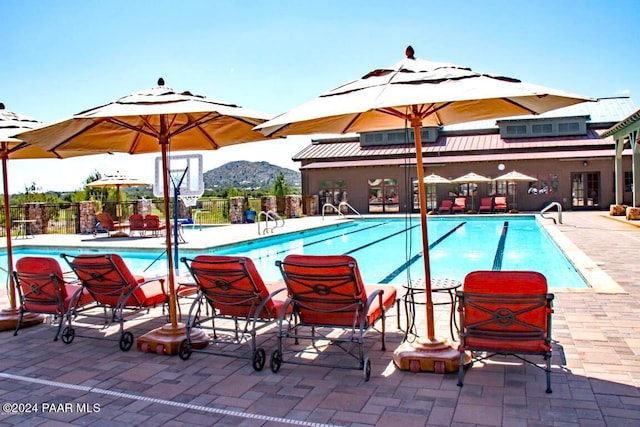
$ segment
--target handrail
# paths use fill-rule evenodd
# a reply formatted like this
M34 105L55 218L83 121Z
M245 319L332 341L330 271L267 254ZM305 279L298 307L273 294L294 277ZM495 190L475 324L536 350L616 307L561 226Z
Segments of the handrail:
M562 207L560 203L558 202L551 202L545 207L540 211L540 216L545 219L551 219L554 221L554 225L558 223L562 224ZM548 218L544 216L545 212L546 212L553 208L553 207L557 207L558 217L558 222L556 222L556 219L552 217Z
M350 209L356 214L361 217L362 215L354 208L349 204L348 203L343 201L338 205L338 209L340 212L340 208L343 206L345 206Z
M332 208L338 215L339 216L344 216L340 210L337 207L330 203L325 203L322 207L322 218L324 221L325 212L325 208L328 207Z
M285 222L283 218L276 213L272 211L261 211L258 215L257 221L258 227L258 234L267 234L265 233L269 232L273 233L276 228L283 227ZM260 225L262 221L262 217L264 217L265 223L265 228L261 233L260 229ZM269 225L269 221L274 221L274 225L270 227ZM278 220L282 222L278 225Z

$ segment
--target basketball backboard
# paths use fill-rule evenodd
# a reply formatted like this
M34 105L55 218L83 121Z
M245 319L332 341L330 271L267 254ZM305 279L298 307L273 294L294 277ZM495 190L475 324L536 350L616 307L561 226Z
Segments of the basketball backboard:
M203 172L203 158L201 154L190 154L186 155L177 155L168 157L168 164L169 190L172 196L175 187L179 188L178 194L184 196L197 196L202 195L204 191ZM157 157L155 163L155 176L153 190L154 197L164 197L162 170L162 157Z

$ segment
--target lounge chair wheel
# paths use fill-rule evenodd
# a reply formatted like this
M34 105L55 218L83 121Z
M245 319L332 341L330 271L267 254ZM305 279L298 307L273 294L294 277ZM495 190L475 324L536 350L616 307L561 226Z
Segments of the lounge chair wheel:
M73 340L75 336L75 332L73 328L68 326L64 328L62 332L61 337L62 342L66 344L70 344Z
M164 345L162 344L158 344L156 347L156 353L160 355L164 355Z
M365 381L369 381L371 374L371 363L368 357L364 359L363 372L363 377Z
M119 343L120 349L125 352L129 350L132 347L134 340L133 334L130 332L124 332L121 336Z
M141 350L142 351L146 353L150 351L150 347L149 343L145 342L146 343L142 343L140 348Z
M275 350L272 354L270 364L271 371L274 373L278 372L281 366L282 362L282 355L280 351L279 350Z
M435 373L440 374L444 374L445 372L445 365L444 361L435 361L434 365L435 371Z
M263 348L259 348L254 352L253 357L253 367L255 371L261 371L264 367L266 360L266 353L264 349Z
M183 360L188 360L190 357L192 353L192 348L191 346L186 339L182 340L179 346L178 353L179 357Z
M418 360L410 360L409 367L410 372L414 372L415 373L420 372L420 361Z

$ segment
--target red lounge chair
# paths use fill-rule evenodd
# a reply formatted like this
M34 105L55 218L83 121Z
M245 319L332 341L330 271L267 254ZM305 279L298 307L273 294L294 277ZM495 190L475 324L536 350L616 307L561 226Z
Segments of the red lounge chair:
M144 222L145 232L147 231L151 232L154 236L158 236L165 228L165 224L161 224L160 218L156 215L148 215L144 217Z
M27 256L17 261L14 276L19 298L19 316L14 336L18 334L24 314L27 312L52 315L59 320L58 326L54 341L58 340L65 316L70 312L70 308L80 309L92 301L91 297L82 288L79 284L65 282L59 263L55 259L48 257L35 257Z
M501 211L506 213L508 209L507 205L507 201L505 196L497 196L495 197L494 206L494 211L496 212Z
M489 213L493 212L493 198L491 197L483 197L482 199L481 197L480 205L478 210L478 214L484 212L489 212Z
M97 302L98 306L104 309L105 324L119 323L120 333L119 346L122 351L128 351L133 344L133 333L124 330L125 311L135 313L168 303L168 296L164 287L164 279L154 279L141 282L139 276L134 276L118 254L83 254L76 256L60 254L68 263L78 278L84 290ZM75 336L75 332L72 326L72 317L68 315L68 326L62 331L62 341L68 344L72 342ZM107 309L110 309L107 317Z
M115 222L114 221L109 213L103 212L97 212L95 215L97 220L100 224L103 229L107 231L109 236L117 236L121 235L126 236L126 235L122 230L129 228L129 224L123 224ZM113 231L117 232L112 235L111 232Z
M250 339L252 366L257 371L261 371L265 365L266 357L265 349L256 347L256 332L261 329L270 325L280 318L286 299L285 287L283 283L268 284L264 283L252 260L245 257L200 255L193 259L181 258L196 282L198 295L191 305L187 326L187 339L182 342L179 349L179 356L184 360L188 359L194 349L191 340L191 328L201 328L210 322L212 333L211 344L219 346L230 342L240 342ZM237 357L237 354L230 353L225 345L216 350L197 350L210 354ZM203 302L211 308L211 316L202 316ZM224 337L225 332L232 334L232 338Z
M457 292L459 307L461 332L459 349L460 353L460 362L458 376L458 385L463 386L465 353L471 351L472 361L480 361L498 355L511 355L546 372L547 393L551 393L551 323L553 294L548 294L546 278L538 272L522 271L476 271L470 273L465 277L463 289ZM547 363L545 368L521 355L542 355Z
M138 214L134 214L129 217L129 225L130 235L133 236L134 232L138 232L138 235L141 236L145 234L145 223L142 215Z
M464 213L466 209L466 197L456 197L454 201L451 211L453 212L451 213L458 213L456 212Z
M446 213L451 213L451 210L453 206L453 204L451 200L445 199L446 200L442 200L441 204L439 207L438 212L439 214Z
M286 339L293 338L296 344L302 339L311 341L311 346L292 351L299 354L311 351L316 357L312 363L316 366L326 366L344 368L350 368L343 364L335 365L323 364L317 360L321 357L316 340L328 341L359 360L358 369L362 369L365 381L370 380L371 364L364 352L364 335L379 319L381 323L381 335L382 349L385 350L385 313L397 300L395 287L387 285L364 285L355 259L345 255L333 256L289 255L282 261L277 261L288 290L287 308L291 307L293 312L288 316L282 315L278 322L278 347L271 357L271 370L276 373L280 368L285 350L284 343ZM357 344L358 356L354 355L351 351L353 343ZM342 334L337 335L330 333L337 329L342 330Z

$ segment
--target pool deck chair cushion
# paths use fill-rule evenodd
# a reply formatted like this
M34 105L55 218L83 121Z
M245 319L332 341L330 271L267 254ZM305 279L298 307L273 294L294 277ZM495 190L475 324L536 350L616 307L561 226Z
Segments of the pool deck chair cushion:
M308 339L313 343L317 340L328 340L344 349L352 345L340 346L346 343L356 343L358 351L358 369L363 369L365 380L369 380L371 367L369 360L364 357L364 335L379 319L381 323L381 337L382 349L385 350L385 312L395 304L397 298L395 288L389 285L365 285L362 280L356 259L346 255L288 255L284 260L277 262L286 284L288 292L288 303L294 310L287 321L283 318L279 321L278 340L278 348L272 357L271 364L272 371L277 372L283 359L285 338L293 338L297 342L301 339ZM339 336L331 333L334 329L340 329L344 332ZM327 366L344 368L349 366L342 365L327 365ZM329 331L325 333L318 332L323 328Z
M225 341L224 332L231 332L232 341L238 342L248 340L251 346L251 356L255 370L260 371L264 366L266 359L265 350L257 347L256 334L259 330L273 324L281 316L286 300L286 289L283 282L265 283L251 259L246 257L232 256L199 255L193 259L181 258L195 281L199 294L192 303L187 324L187 340L181 344L179 355L183 360L188 359L194 347L191 341L191 332L193 328L210 328L212 333L211 347L220 347L216 350L204 349L204 353L237 357L237 352L230 352L222 345ZM210 307L211 316L202 315L203 303Z
M477 213L488 212L490 213L493 212L493 198L491 197L482 197L480 201L480 205Z
M458 292L461 333L459 349L460 353L460 364L458 376L458 385L463 386L465 352L471 352L472 360L479 361L498 355L511 355L546 372L547 393L551 393L551 323L553 294L548 294L546 278L538 272L526 271L475 271L468 274L465 278L462 290ZM530 359L523 356L542 356L547 364L544 368Z
M494 211L496 212L500 211L504 212L507 212L508 207L507 206L507 200L505 196L496 196L494 202Z
M81 285L101 307L111 308L110 321L114 323L118 322L120 326L120 349L127 352L133 344L133 336L131 332L124 332L125 311L135 313L168 303L168 297L164 284L164 278L145 280L133 275L119 254L112 253L108 254L83 254L76 256L60 254L68 263L80 281ZM69 319L69 334L66 338L71 342L74 334L70 317ZM65 342L65 330L63 331L63 342ZM105 318L105 322L110 319Z
M19 332L24 312L44 314L50 314L59 319L58 326L54 341L58 339L65 316L71 307L81 308L93 301L89 294L85 292L79 284L66 282L59 264L56 259L48 257L26 256L17 261L14 276L19 298L19 317L14 335Z

